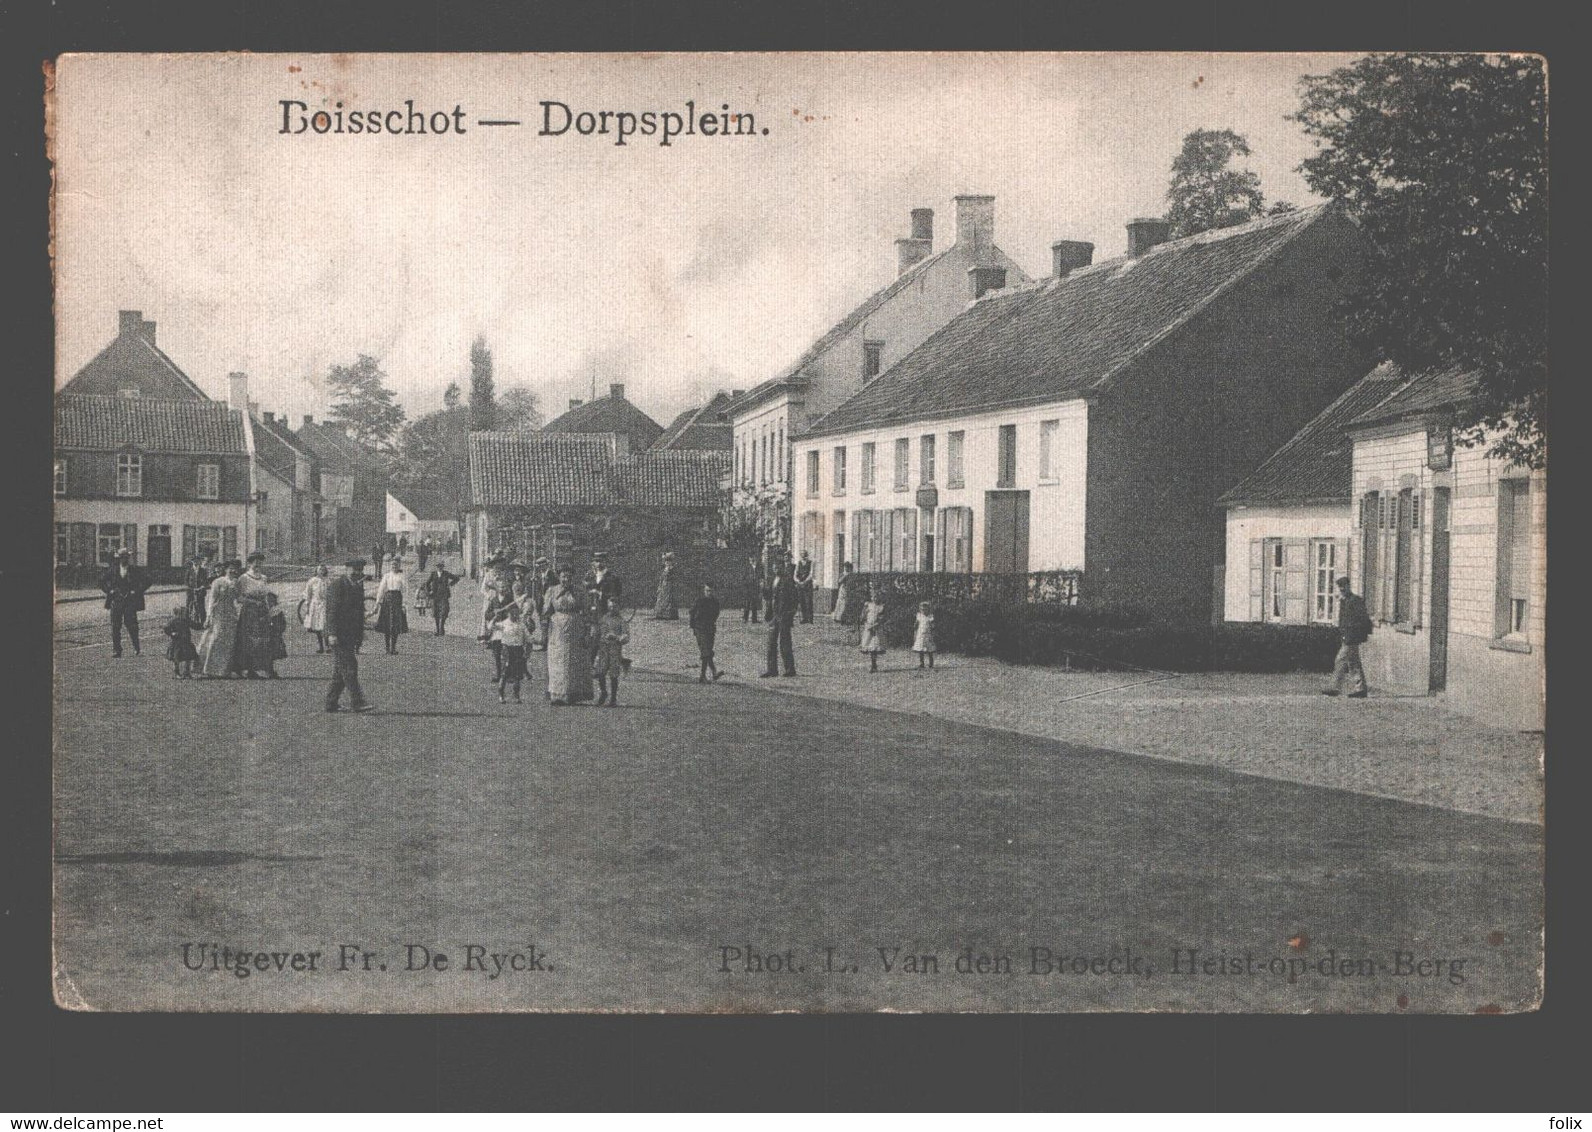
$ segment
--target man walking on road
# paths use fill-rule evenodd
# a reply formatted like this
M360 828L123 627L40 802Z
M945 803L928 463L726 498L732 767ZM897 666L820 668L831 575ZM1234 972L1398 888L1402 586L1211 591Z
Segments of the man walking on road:
M326 628L326 643L333 659L333 677L325 697L325 711L332 712L340 711L340 700L345 687L349 693L350 709L356 712L372 711L372 705L366 702L358 677L358 650L363 640L365 625L363 574L365 563L361 558L348 560L346 576L335 580L327 587L325 620Z
M1335 661L1333 688L1322 690L1325 695L1336 696L1341 694L1345 677L1351 680L1351 689L1348 693L1348 698L1366 698L1367 687L1359 652L1360 645L1367 640L1372 630L1372 624L1362 597L1351 593L1349 577L1339 577L1336 583L1338 590L1338 624L1342 642Z
M814 588L813 564L807 550L802 550L795 566L794 579L797 589L801 620L802 624L811 624L813 619Z
M131 552L125 546L116 552L115 560L100 577L99 586L106 596L105 607L110 613L114 657L122 657L122 629L126 629L135 655L141 655L137 615L145 609L145 591L149 588L150 582L142 569L131 563Z
M792 628L798 606L797 588L792 576L792 567L788 560L779 563L777 575L771 587L769 603L769 629L765 672L760 675L765 679L782 674L775 669L777 663L782 664L784 677L797 676L793 651Z

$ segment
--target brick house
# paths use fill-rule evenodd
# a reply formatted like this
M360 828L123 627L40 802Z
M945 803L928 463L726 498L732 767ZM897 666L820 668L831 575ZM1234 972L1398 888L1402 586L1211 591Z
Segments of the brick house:
M56 398L54 430L54 482L55 560L58 585L91 585L99 570L124 546L161 581L179 577L185 558L201 552L220 558L236 556L250 539L253 517L250 438L243 414L210 399L156 400L140 397L63 393Z
M1340 333L1333 307L1356 278L1365 247L1358 229L1340 209L1328 204L1169 242L1164 220L1131 221L1127 255L1092 265L1092 245L1063 240L1054 245L1054 273L1036 284L1009 286L991 276L981 297L873 382L814 423L796 443L796 539L818 564L820 584L830 584L842 560L866 570L1020 573L1048 570L1082 571L1081 601L1135 606L1167 619L1220 617L1225 535L1218 499L1365 373L1368 366Z
M314 487L323 500L321 555L368 553L378 543L385 545L386 525L386 499L390 478L380 458L350 438L339 425L315 421L311 415L305 415L298 429L292 431L295 440L315 457L318 480Z
M251 406L250 420L254 439L258 516L254 548L263 551L276 561L311 562L322 557L324 500L318 490L318 460L289 427L286 418L269 411L260 413Z
M1028 282L1028 276L994 241L994 197L964 194L955 198L955 242L939 253L934 252L934 211L923 207L911 211L911 235L897 240L897 275L835 323L784 371L732 399L726 410L732 424L733 462L731 504L754 511L765 539L782 545L790 536L788 525L792 497L790 445L815 421L875 379L966 308L972 287L982 286L989 272L998 271L1012 283Z
M475 432L469 437L470 501L466 519L465 566L474 577L489 554L504 549L530 560L539 555L583 573L594 549L605 549L626 583L626 601L650 605L663 550L675 551L687 578L705 570L710 576L721 553L717 546L721 482L728 465L727 453L690 449L629 452L626 438L609 434L548 434L545 430L528 433Z

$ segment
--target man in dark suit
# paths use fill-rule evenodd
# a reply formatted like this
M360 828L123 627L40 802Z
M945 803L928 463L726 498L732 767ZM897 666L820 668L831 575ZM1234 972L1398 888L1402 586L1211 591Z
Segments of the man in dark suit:
M811 624L813 619L814 605L814 580L813 565L808 551L804 549L795 565L794 578L797 589L802 624Z
M784 677L796 677L792 635L792 627L798 609L799 599L791 565L787 559L781 562L771 588L769 604L770 611L765 672L760 675L765 679L782 674L775 669L777 664L782 664Z
M114 561L100 577L99 586L106 596L104 606L110 613L114 657L122 657L122 631L125 626L135 655L141 655L137 615L145 609L145 593L151 584L143 570L131 563L131 551L124 546L116 552Z
M344 689L348 689L351 711L366 712L373 708L365 699L358 677L358 650L362 643L365 629L365 618L363 576L365 561L357 558L348 561L346 575L333 581L326 589L326 644L333 658L333 677L325 697L325 711L332 712L340 711L340 700Z
M1352 592L1350 578L1341 576L1336 582L1338 593L1338 623L1341 643L1335 662L1333 687L1323 690L1325 695L1336 696L1341 693L1346 679L1350 684L1349 698L1366 698L1367 687L1359 650L1372 632L1372 623L1363 598Z
M606 601L610 599L619 599L622 595L622 581L608 564L606 552L600 550L593 553L591 568L586 575L584 587L587 593L591 607L595 610L606 609Z

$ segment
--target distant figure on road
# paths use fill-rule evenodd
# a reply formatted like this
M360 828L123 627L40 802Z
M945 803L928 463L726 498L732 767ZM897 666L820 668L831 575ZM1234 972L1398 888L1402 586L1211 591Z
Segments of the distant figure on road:
M222 563L222 574L212 581L207 599L206 627L197 648L199 656L201 675L206 678L226 678L233 672L238 623L237 600L237 581L242 572L242 563L235 559Z
M870 672L878 672L878 657L886 651L884 639L883 619L886 607L879 589L875 588L871 590L868 602L863 606L862 613L860 651L870 658Z
M653 616L653 620L679 620L678 602L674 588L674 575L676 560L673 551L665 551L662 556L662 563Z
M169 640L166 657L174 664L174 678L184 679L191 678L193 661L198 658L192 637L192 627L189 619L186 605L178 605L172 609L172 614L163 627L163 633Z
M358 650L363 641L365 625L363 575L365 564L364 559L354 558L346 563L346 575L333 581L328 587L326 617L327 632L326 643L333 656L333 676L325 697L325 711L338 712L343 691L348 690L351 711L367 712L373 708L365 699L358 677Z
M376 594L378 609L377 628L384 636L387 653L396 655L398 636L408 631L407 616L404 606L405 588L401 557L394 555L387 573L382 576Z
M151 584L142 569L132 563L130 550L123 546L116 553L114 562L100 575L99 586L106 596L104 606L110 613L113 650L113 657L122 657L122 631L125 626L135 655L141 655L137 615L145 609L145 593Z
M438 560L433 570L424 583L424 591L428 600L435 626L435 635L441 636L445 635L446 622L450 612L452 586L460 580L460 576L452 574L447 570L445 561Z
M327 565L323 563L317 566L314 574L308 579L302 599L304 627L317 638L317 653L325 653L326 607L326 592L331 582Z
M417 570L423 573L432 551L432 544L429 536L423 536L417 547Z
M1341 643L1335 662L1333 687L1322 691L1327 695L1336 696L1341 694L1346 677L1351 683L1351 689L1347 694L1349 698L1366 698L1367 687L1359 652L1360 645L1367 640L1372 631L1372 623L1362 597L1351 592L1349 577L1339 577L1336 582L1338 590L1338 621Z
M793 677L797 675L793 650L792 627L797 612L798 600L792 565L787 561L779 563L777 575L770 588L769 605L769 623L765 672L760 675L767 678L779 675ZM782 673L776 670L776 664L782 665Z
M710 673L714 681L719 680L720 674L715 662L715 649L717 622L721 609L712 585L705 583L702 587L702 594L693 604L689 613L689 624L698 647L700 669L698 682L706 682Z
M814 574L813 565L808 551L802 550L795 565L794 578L798 592L798 599L802 624L812 624L814 609Z
M745 589L745 598L743 608L743 622L759 623L759 609L762 599L762 574L757 555L748 555L743 584Z
M385 552L382 544L378 542L372 546L372 557L370 561L373 576L379 579L384 573L384 566Z

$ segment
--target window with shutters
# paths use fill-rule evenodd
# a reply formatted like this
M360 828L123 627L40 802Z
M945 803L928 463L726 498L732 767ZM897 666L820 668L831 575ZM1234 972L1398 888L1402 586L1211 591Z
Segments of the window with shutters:
M215 463L198 463L196 467L196 495L198 499L214 500L219 497L221 466Z
M222 555L227 559L233 559L238 557L238 527L229 525L222 528Z
M1059 426L1059 420L1047 420L1040 423L1039 434L1039 478L1043 481L1052 481L1057 478L1055 444Z
M816 448L805 453L806 494L810 497L817 497L820 489L820 454Z
M876 446L874 442L867 442L861 445L860 468L860 489L862 493L873 493L876 488Z
M953 431L947 435L947 487L952 488L961 488L965 486L965 431Z
M894 440L894 473L893 486L895 491L905 491L909 489L910 467L910 439L905 437Z
M776 459L773 480L782 483L787 482L789 463L786 449L783 419L777 425Z
M847 482L847 449L843 446L838 446L833 449L832 456L832 495L838 496L846 494Z
M1337 539L1270 538L1252 540L1250 548L1250 615L1252 620L1282 624L1335 623L1337 614L1335 581L1345 552Z
M1525 641L1529 634L1530 591L1532 568L1531 507L1530 482L1525 479L1505 479L1498 482L1497 561L1497 586L1495 624L1495 637Z
M59 496L65 495L67 490L67 477L68 473L67 462L66 458L55 458L54 463L54 495Z
M1318 623L1336 624L1337 619L1337 597L1336 578L1342 573L1339 564L1339 547L1335 539L1316 539L1311 541L1312 582L1312 596L1311 619Z
M936 437L931 434L920 437L920 486L932 486L935 482Z
M1371 617L1379 619L1383 589L1380 578L1381 558L1381 493L1372 491L1364 494L1361 501L1360 527L1362 572L1361 593Z
M96 545L97 560L101 565L112 563L117 552L124 547L130 551L136 561L137 549L137 528L135 524L102 523L97 526Z
M917 572L917 510L913 508L898 508L893 513L893 569L902 572Z
M1392 620L1400 624L1412 622L1413 579L1412 574L1414 563L1412 551L1414 492L1407 488L1398 492L1391 502L1394 512L1392 516L1393 532L1394 598Z
M67 523L55 523L54 528L54 561L56 566L64 566L72 563L72 552L71 525Z
M939 510L937 542L938 569L945 572L958 573L969 573L972 568L971 555L973 528L973 511L968 507L948 507Z
M1406 487L1395 491L1368 492L1362 497L1360 521L1362 573L1362 592L1370 617L1380 622L1397 624L1408 629L1420 627L1422 597L1421 574L1423 563L1421 531L1422 499L1418 489Z
M132 497L142 496L142 459L140 455L123 453L117 456L116 491L117 496Z
M1016 467L1017 459L1016 424L1000 425L998 432L998 447L997 488L1014 488L1016 484Z

